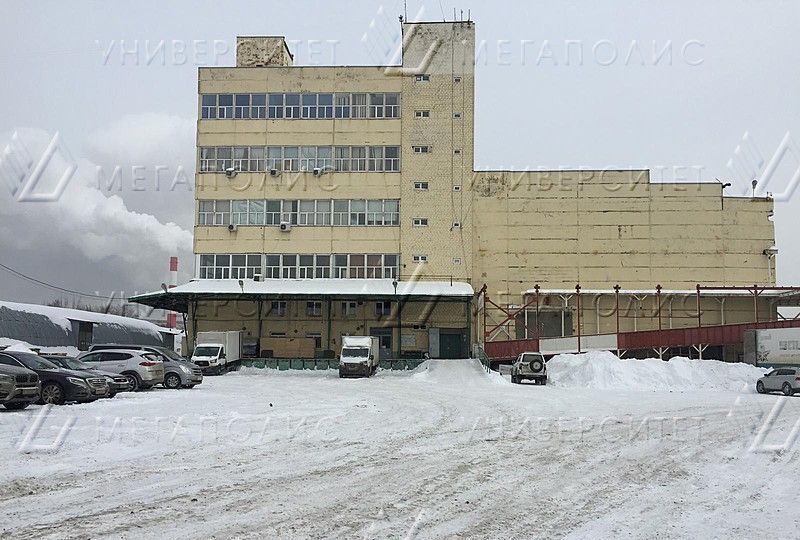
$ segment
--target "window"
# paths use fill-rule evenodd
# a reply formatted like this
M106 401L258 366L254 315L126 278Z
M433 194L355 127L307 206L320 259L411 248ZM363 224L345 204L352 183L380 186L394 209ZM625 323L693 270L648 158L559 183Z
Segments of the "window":
M305 119L310 119L317 118L317 94L302 94L302 113L301 117Z
M454 149L454 151L453 151L455 155L460 155L461 153L461 149Z
M427 330L427 325L425 324L413 324L412 327L415 330Z
M212 147L200 147L200 172L216 172L216 148Z
M233 110L233 94L219 94L217 97L217 118L222 119L230 119L234 117Z
M290 254L283 254L281 257L281 277L284 279L297 279L298 275L297 263L298 255Z
M235 105L234 110L235 114L235 118L240 119L250 119L250 106L251 98L250 94L236 94L234 97L234 101Z
M285 317L287 314L287 301L272 301L271 304L270 313L274 316L281 317Z
M351 161L350 170L355 172L366 171L367 169L367 147L351 147L350 151L351 153Z
M456 76L455 78L454 76L454 83L460 83L462 79L460 76Z
M257 254L237 255L231 255L231 272L230 277L233 279L253 279L254 275L261 272L261 255Z
M300 279L312 279L314 276L314 254L306 254L304 255L298 255L299 266L298 271L298 275Z
M349 224L349 200L333 200L333 225L340 226L344 226Z
M350 170L350 147L344 146L338 146L334 148L334 161L333 166L336 171L346 172Z
M265 225L279 225L281 221L282 207L282 201L278 200L269 200L265 202L265 219L264 221Z
M349 225L353 226L358 225L366 225L366 200L350 200L350 216Z
M384 112L386 118L400 118L400 93L386 93L385 96L385 103Z
M418 118L429 118L430 116L430 111L428 110L416 110L415 113L415 117Z
M231 202L231 222L236 225L244 225L248 224L248 200L235 200Z
M284 332L279 332L273 331L271 332L270 333L270 337L277 338L282 338L286 337L286 333Z
M217 95L215 94L210 94L208 95L201 95L201 119L216 119Z
M375 305L375 313L377 317L387 316L391 314L392 304L390 301L378 301Z
M198 216L198 225L214 225L213 219L214 213L215 201L204 201L199 201Z
M454 118L456 119L460 119L462 115L461 114L460 112L455 112L453 115Z
M369 118L384 118L384 108L385 94L369 94Z
M461 227L461 223L457 221L454 221L452 224L452 229L460 229Z
M414 218L413 221L413 226L417 227L421 227L428 226L428 218Z
M423 264L428 262L428 256L426 255L413 255L412 258L413 262L417 264Z
M453 185L452 190L454 192L459 192L462 190L462 186L460 185Z
M356 94L351 94L351 101L352 102L351 109L351 118L367 118L368 105L367 104L367 94L361 93Z
M350 118L350 94L336 93L334 98L335 106L335 118Z
M300 94L286 94L283 96L284 100L284 118L301 118Z
M322 301L307 301L306 304L306 315L316 317L322 316Z
M262 119L266 118L267 109L266 104L266 94L251 94L251 100L250 119Z
M427 182L414 182L414 189L420 191L427 191L429 188L429 183Z
M284 108L284 94L268 94L268 118L272 119L276 119L283 118Z
M300 171L310 171L316 167L317 148L313 146L304 146L300 148Z
M331 256L327 255L317 254L315 257L315 272L313 277L319 279L321 278L326 279L331 277Z
M356 317L357 303L354 301L347 301L341 303L341 315L344 317Z
M412 149L414 153L430 153L430 146L424 145L413 145Z
M426 82L430 81L430 75L428 74L419 74L415 75L415 81L418 82Z
M247 223L249 225L258 225L263 226L265 223L265 200L249 200L248 218Z
M454 265L461 265L462 261L463 260L459 257L454 257L452 260L452 261Z
M374 146L369 148L369 156L368 167L369 171L384 171L384 148L379 146Z
M282 147L278 146L269 146L266 150L266 162L265 164L266 170L270 170L274 169L280 171L282 167L282 155L283 157Z
M400 170L400 148L397 146L388 146L384 148L384 165L383 170L389 172L396 172Z
M281 255L271 255L269 254L265 256L265 261L266 265L264 279L280 279L280 267Z

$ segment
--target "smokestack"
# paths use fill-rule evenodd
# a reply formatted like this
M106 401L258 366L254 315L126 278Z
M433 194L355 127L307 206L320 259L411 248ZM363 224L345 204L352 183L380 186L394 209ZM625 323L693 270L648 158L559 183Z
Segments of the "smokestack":
M177 286L178 257L172 256L170 259L170 276L168 288L171 289ZM177 327L177 312L167 312L166 327L173 329Z

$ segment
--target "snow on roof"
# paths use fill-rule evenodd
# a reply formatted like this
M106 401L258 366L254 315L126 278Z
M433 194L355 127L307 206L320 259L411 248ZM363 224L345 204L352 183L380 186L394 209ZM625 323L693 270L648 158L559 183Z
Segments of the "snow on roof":
M68 333L72 328L71 320L111 325L135 329L159 337L159 327L149 322L137 319L115 315L99 313L67 308L0 301L0 309L5 308L14 311L39 315L48 318L53 324L62 328Z
M732 296L737 295L748 296L752 296L753 292L743 289L714 289L710 287L708 288L701 288L700 296ZM566 289L552 289L540 288L539 295L576 295L576 288ZM620 295L656 295L656 288L651 289L620 289ZM662 289L661 295L697 295L697 289L674 290ZM581 288L581 294L600 294L615 295L614 289L595 289ZM759 290L759 296L780 296L792 291L782 290L768 290ZM529 295L536 295L536 289L529 289L522 294Z
M227 294L236 295L241 294L319 296L332 295L375 296L392 297L395 293L392 279L348 279L266 280L257 282L252 280L242 280L243 286L239 286L239 281L234 279L197 279L170 289L168 293L161 291L138 295L132 299L141 299L162 295L189 294ZM474 291L470 283L443 281L398 281L396 295L407 296L456 297L473 297Z

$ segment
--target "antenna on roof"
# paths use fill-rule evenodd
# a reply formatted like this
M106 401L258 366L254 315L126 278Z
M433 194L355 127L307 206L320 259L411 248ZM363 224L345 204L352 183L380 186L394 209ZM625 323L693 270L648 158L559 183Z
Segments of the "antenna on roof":
M404 3L404 19L407 20L407 2L408 1L404 0L403 5Z

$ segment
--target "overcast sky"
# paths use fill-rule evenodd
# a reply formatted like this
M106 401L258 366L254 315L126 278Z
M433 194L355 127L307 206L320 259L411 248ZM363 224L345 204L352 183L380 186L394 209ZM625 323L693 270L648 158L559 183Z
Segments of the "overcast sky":
M180 255L183 282L191 272L192 181L194 173L197 65L234 65L235 35L286 35L298 64L377 64L390 60L403 2L142 1L118 2L4 0L0 25L0 61L4 79L0 87L0 151L8 145L14 131L33 155L43 150L56 132L79 168L58 203L19 202L0 177L0 262L41 280L79 291L124 294L158 289L168 278L168 256ZM779 283L800 284L800 251L794 231L800 229L800 206L788 180L800 169L800 82L797 35L800 24L800 3L793 0L625 1L575 1L477 2L455 5L448 1L420 2L408 0L409 19L452 20L454 8L471 12L477 32L476 168L642 167L652 169L653 180L732 181L728 194L748 194L751 178L762 175L777 151L778 158L765 190L788 200L775 203ZM64 295L26 282L0 269L0 299L39 302ZM122 190L97 185L97 165L106 181L115 167L121 167Z

